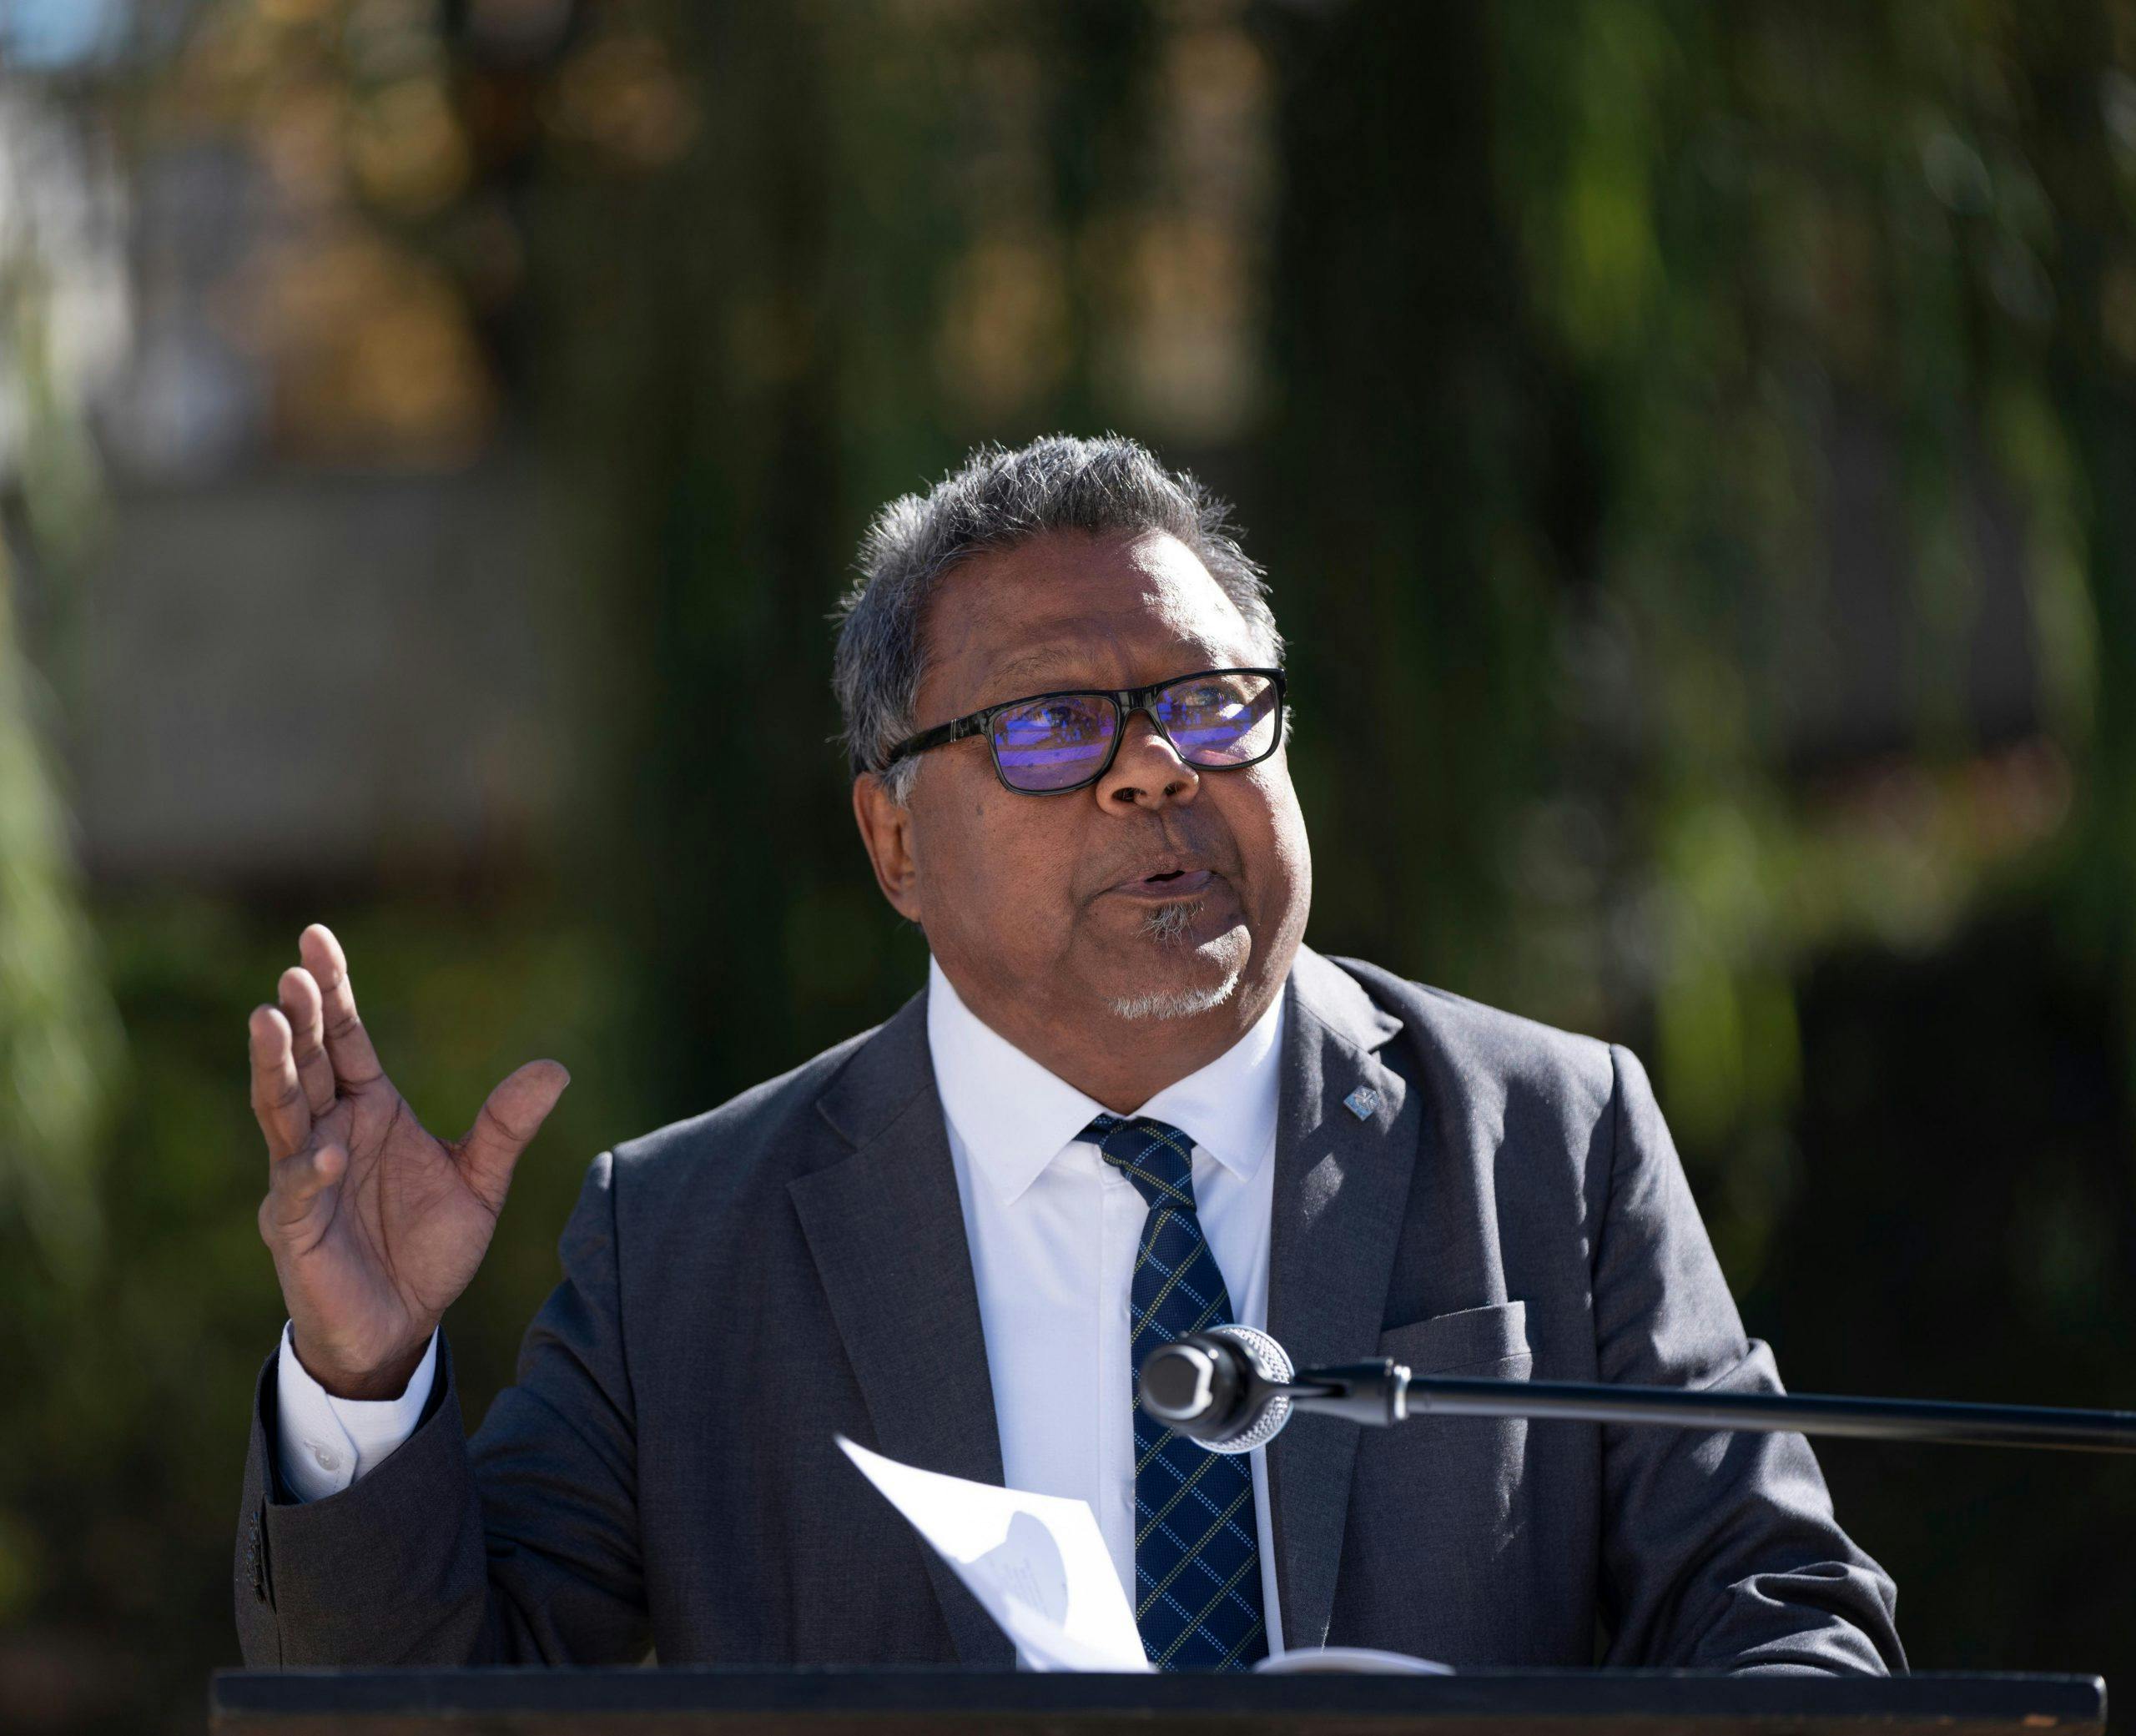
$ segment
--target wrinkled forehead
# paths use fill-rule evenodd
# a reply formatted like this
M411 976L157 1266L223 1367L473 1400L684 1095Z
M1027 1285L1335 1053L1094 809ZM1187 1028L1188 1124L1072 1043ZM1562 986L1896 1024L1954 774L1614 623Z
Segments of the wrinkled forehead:
M922 700L974 706L1050 687L1137 685L1203 667L1262 662L1266 652L1240 611L1191 551L1173 536L1158 532L1100 535L1055 531L1008 549L973 556L947 574L929 605L923 631L926 657Z

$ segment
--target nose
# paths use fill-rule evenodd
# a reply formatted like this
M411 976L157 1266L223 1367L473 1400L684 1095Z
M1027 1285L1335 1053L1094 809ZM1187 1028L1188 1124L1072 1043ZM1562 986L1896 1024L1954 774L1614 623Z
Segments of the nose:
M1124 813L1137 809L1152 810L1191 802L1198 792L1201 780L1197 770L1183 760L1145 712L1139 711L1123 720L1121 740L1111 765L1095 788L1099 803L1109 811Z

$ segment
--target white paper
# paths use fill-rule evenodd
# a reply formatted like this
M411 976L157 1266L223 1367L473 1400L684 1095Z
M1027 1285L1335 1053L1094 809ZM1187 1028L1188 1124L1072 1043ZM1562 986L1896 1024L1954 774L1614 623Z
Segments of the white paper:
M1133 1614L1088 1502L993 1487L912 1467L872 1452L839 1434L836 1442L847 1456L945 1560L1017 1645L1025 1666L1038 1670L1151 1673Z
M1454 1673L1450 1666L1409 1655L1372 1648L1321 1647L1295 1649L1264 1658L1254 1667L1257 1673L1276 1674L1320 1673L1353 1673L1444 1675Z

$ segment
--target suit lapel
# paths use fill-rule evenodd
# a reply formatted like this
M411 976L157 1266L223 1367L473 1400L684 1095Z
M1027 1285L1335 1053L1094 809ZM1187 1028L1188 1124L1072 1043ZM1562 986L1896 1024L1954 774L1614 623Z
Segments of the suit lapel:
M1317 954L1302 948L1292 969L1283 1052L1271 1232L1269 1331L1300 1367L1365 1359L1376 1353L1414 1164L1418 1107L1407 1084L1375 1055L1401 1023L1374 1005L1355 980ZM1282 1628L1287 1647L1326 1643L1359 1430L1351 1424L1301 1417L1267 1449Z
M826 1120L854 1149L841 1160L792 1180L788 1187L876 1433L875 1446L893 1459L996 1487L1004 1482L998 1433L971 1260L925 1034L925 995L916 997L855 1054L818 1105ZM930 1548L926 1563L960 1661L967 1667L1006 1668L1014 1663L1013 1646Z

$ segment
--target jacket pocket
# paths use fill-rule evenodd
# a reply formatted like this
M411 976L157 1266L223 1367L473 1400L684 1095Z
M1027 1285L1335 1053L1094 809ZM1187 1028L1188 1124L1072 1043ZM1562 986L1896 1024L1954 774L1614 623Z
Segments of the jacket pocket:
M1530 1351L1526 1335L1524 1301L1516 1301L1466 1310L1413 1321L1383 1332L1378 1353L1407 1366L1413 1376L1481 1369L1505 1362L1530 1360Z

